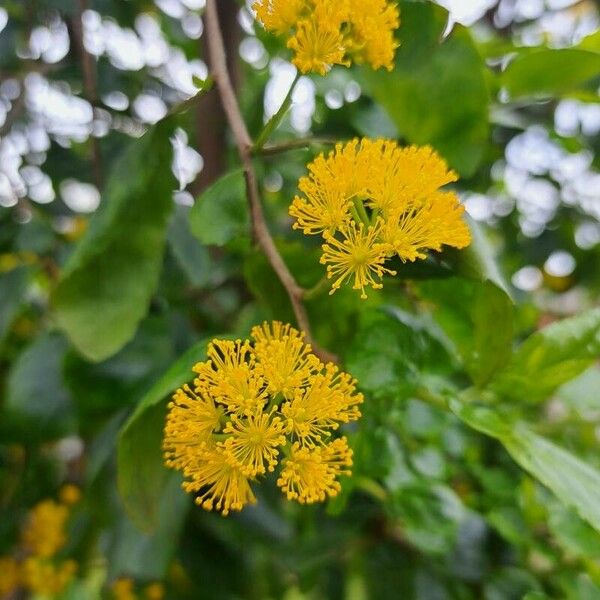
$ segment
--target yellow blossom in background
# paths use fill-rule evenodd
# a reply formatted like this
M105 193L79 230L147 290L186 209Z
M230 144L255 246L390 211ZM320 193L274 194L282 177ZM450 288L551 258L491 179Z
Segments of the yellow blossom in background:
M66 484L62 486L59 492L59 498L62 504L70 506L78 503L81 498L81 491L76 485L70 484Z
M325 241L320 262L326 266L327 277L332 280L331 294L347 281L366 298L366 288L381 289L383 275L395 275L396 271L384 265L396 255L402 262L426 259L428 251L441 251L444 245L462 249L470 244L471 235L464 217L464 208L455 192L439 190L443 186L457 180L456 174L449 169L445 161L430 147L402 147L392 140L354 140L337 146L328 156L320 155L308 166L308 175L300 179L298 186L301 193L293 199L288 213L296 220L293 226L308 235L321 234Z
M253 5L257 18L269 32L289 36L287 46L295 53L292 61L302 73L314 72L324 75L336 64L348 66L353 62L369 64L373 69L384 68L392 70L395 52L398 45L393 35L399 24L399 11L396 3L389 0L373 0L369 2L362 0L257 0Z
M0 598L10 595L16 589L19 584L20 577L19 570L19 566L15 559L11 557L0 557Z
M50 560L34 557L26 558L22 568L24 585L35 594L53 597L61 594L73 579L77 570L77 563L72 560L68 560L56 563Z
M144 590L144 597L150 600L162 600L165 595L164 586L160 583L156 582L147 586Z
M303 503L321 501L340 492L338 476L350 474L352 453L345 438L335 438L334 434L341 424L357 420L361 415L359 407L364 398L356 390L356 381L333 364L323 364L304 340L304 335L286 323L274 322L253 327L250 340L213 340L207 350L207 360L192 367L196 376L192 386L185 386L176 391L168 408L163 444L167 466L182 471L185 479L183 489L196 495L196 503L207 510L215 510L225 515L257 502L250 484L283 465L277 481L286 497Z
M124 577L120 577L114 581L111 587L112 598L115 600L137 600L137 596L135 592L135 585L132 579Z
M63 547L66 541L65 527L69 514L68 507L49 499L39 502L30 512L22 536L23 546L31 553L38 557L45 558L52 556Z

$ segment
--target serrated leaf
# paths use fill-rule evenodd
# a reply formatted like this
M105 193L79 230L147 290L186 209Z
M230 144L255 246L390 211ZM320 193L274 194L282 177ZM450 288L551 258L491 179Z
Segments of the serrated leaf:
M385 109L403 137L412 143L433 145L449 162L451 166L465 176L473 174L482 159L488 136L488 112L489 96L485 76L485 66L467 29L458 24L447 38L442 39L448 18L448 11L429 3L405 2L400 3L402 22L400 33L401 44L396 53L394 70L390 72L363 69L357 74L366 93L373 96Z
M492 383L492 388L498 393L510 398L523 401L536 402L545 400L560 386L573 379L588 368L600 355L600 309L593 309L555 323L531 335L514 354L509 364Z
M171 191L174 187L170 170L169 123L163 121L141 139L133 141L118 161L107 184L101 209L94 217L87 232L68 261L52 299L56 321L69 337L78 351L91 360L100 361L114 354L132 338L140 321L146 314L160 274L168 218L172 208Z
M239 235L249 234L249 220L244 176L242 169L236 169L221 177L199 196L189 215L191 231L203 244L222 246Z

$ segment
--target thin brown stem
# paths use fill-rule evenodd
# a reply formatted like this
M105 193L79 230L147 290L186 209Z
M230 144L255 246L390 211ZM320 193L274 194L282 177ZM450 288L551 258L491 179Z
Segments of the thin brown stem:
M77 0L77 9L72 21L72 29L79 55L83 79L83 85L85 98L93 106L97 105L98 97L97 90L96 71L92 56L87 51L83 41L82 16L87 8L87 0ZM92 135L91 138L94 181L98 189L102 189L102 183L103 179L102 170L102 158L98 139Z
M262 207L256 174L252 162L252 153L253 143L243 119L226 64L226 54L218 17L216 0L207 0L205 12L206 31L210 56L210 66L221 100L226 117L234 137L244 172L254 238L265 255L288 294L299 328L305 332L307 342L311 344L314 352L326 361L336 361L335 357L317 346L312 337L308 316L303 303L304 289L300 287L287 267L277 249L268 229Z
M255 149L254 152L256 155L267 156L275 155L299 149L305 149L315 145L334 145L337 141L330 138L313 138L301 138L279 143L266 145L259 149Z

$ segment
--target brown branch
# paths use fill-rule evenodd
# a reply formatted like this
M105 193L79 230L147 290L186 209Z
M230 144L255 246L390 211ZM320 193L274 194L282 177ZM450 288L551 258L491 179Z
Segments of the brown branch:
M82 70L84 94L86 99L92 106L96 105L98 100L96 76L96 71L92 56L87 52L83 41L82 16L87 8L87 0L77 0L77 9L72 21L72 29L79 55ZM92 135L91 138L94 180L97 188L101 191L103 178L102 171L102 158L98 139Z
M312 337L309 320L303 303L304 289L300 287L284 262L276 247L268 229L262 208L256 175L252 162L252 153L253 143L242 116L226 64L226 54L217 11L217 0L207 0L205 12L206 30L210 55L210 67L218 89L225 114L235 140L244 172L254 238L265 255L288 294L299 328L305 332L307 342L311 344L314 352L326 361L335 361L336 357L316 345Z

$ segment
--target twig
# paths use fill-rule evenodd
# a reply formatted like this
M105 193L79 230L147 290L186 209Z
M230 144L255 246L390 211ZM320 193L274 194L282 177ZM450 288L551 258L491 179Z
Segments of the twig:
M274 115L270 118L258 136L254 145L254 151L260 151L269 138L271 134L278 126L292 105L292 96L296 86L301 76L300 72L298 71L281 105Z
M73 33L79 54L83 78L83 86L86 99L93 106L97 104L98 97L97 92L96 72L92 57L87 51L83 41L82 16L87 8L87 0L77 0L77 9L72 21L72 27ZM91 136L94 179L97 188L101 190L103 178L102 171L102 159L98 137Z
M224 44L220 28L216 0L207 0L205 12L206 30L210 55L210 67L219 92L227 120L234 136L244 173L254 238L265 255L288 294L299 328L305 333L307 342L311 344L314 352L324 360L335 362L337 358L318 346L312 337L309 320L303 302L304 289L300 287L284 262L276 247L266 224L259 193L257 180L252 161L252 151L253 143L241 114L228 71Z
M301 138L275 144L270 144L259 149L255 148L253 152L258 155L267 156L274 155L287 152L288 151L307 148L313 145L334 145L337 141L330 138L322 138L311 137L307 138Z

